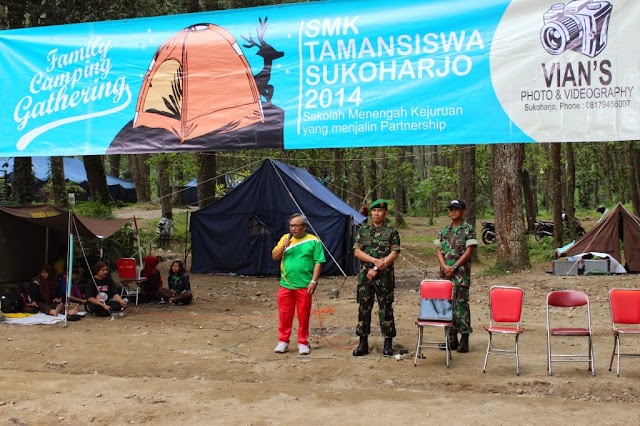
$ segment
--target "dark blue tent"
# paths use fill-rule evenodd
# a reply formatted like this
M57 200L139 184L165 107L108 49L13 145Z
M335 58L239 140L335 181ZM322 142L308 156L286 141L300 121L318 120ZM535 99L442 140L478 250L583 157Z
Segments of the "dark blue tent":
M183 201L185 205L198 205L197 184L197 179L194 178L183 186L182 192L183 194Z
M114 201L122 201L128 203L133 203L137 202L137 194L133 183L119 178L107 175L106 177L108 189L111 197ZM81 186L86 190L88 189L88 180L83 161L75 158L66 157L63 159L65 179ZM47 182L50 178L50 157L32 157L32 163L34 175L37 180L42 183ZM2 169L9 175L13 173L13 158L9 158L2 162L7 166Z
M334 194L304 169L296 168L272 159L266 159L260 168L224 197L192 214L190 230L192 237L192 273L233 273L245 275L279 275L279 263L272 260L271 251L281 237L288 232L288 219L292 213L302 211L309 219L308 231L317 235L324 242L327 262L323 269L323 275L338 275L341 269L350 276L357 272L357 263L352 248L356 228L365 218Z

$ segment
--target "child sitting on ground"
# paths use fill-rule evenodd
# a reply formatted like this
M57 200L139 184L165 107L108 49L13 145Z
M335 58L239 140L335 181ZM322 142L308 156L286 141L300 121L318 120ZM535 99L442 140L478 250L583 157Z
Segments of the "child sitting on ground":
M171 265L168 277L168 289L162 287L158 290L162 297L172 304L190 304L194 296L191 291L189 277L185 270L183 262L179 260L175 260Z

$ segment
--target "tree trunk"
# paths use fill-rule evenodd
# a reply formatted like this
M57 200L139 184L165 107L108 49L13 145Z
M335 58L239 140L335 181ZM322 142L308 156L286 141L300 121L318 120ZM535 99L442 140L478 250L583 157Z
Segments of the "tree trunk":
M11 198L18 204L32 204L35 200L35 180L32 167L32 161L31 157L16 157L14 161L14 167L12 189L12 194Z
M523 161L523 146L519 144L493 144L492 148L493 170L493 194L495 209L496 243L496 266L511 271L523 270L530 267L530 262L525 231L523 226L521 172Z
M351 193L354 194L355 200L350 204L358 210L363 204L367 203L366 196L367 191L366 191L362 158L362 150L359 150L352 164L351 174L354 178L349 180Z
M215 200L216 192L216 184L214 180L216 173L216 153L198 153L198 169L197 178L198 184L197 188L198 202L198 207L203 207L211 203Z
M467 145L460 151L460 196L465 201L466 205L465 213L466 221L476 228L476 218L477 214L476 199L476 145Z
M171 190L168 173L167 172L171 166L169 158L166 154L160 154L160 157L157 163L157 185L158 195L160 202L162 217L172 217L172 203Z
M98 202L106 205L111 203L111 200L106 180L106 176L102 157L97 155L88 155L83 157L84 164L87 176L90 197L92 201Z
M51 157L50 163L51 171L52 189L54 205L59 208L66 209L69 207L69 200L66 188L64 170L64 161L63 157Z
M426 147L424 146L419 146L418 149L419 172L419 179L422 181L426 179L427 177L427 168L426 151Z
M574 148L572 142L564 143L565 148L566 162L566 176L565 211L567 215L567 219L566 221L568 228L570 241L575 241L577 237L577 233L575 223L575 181L576 177Z
M372 152L372 156L369 163L369 182L371 183L370 196L370 201L375 201L378 197L378 184L377 167L377 163L374 155L378 152L375 148Z
M405 227L406 200L404 179L405 181L405 168L406 158L408 151L408 147L400 147L399 152L399 156L397 164L398 173L396 174L394 191L395 193L395 204L394 208L395 214L395 225L400 228Z
M432 225L434 224L434 218L438 213L437 199L437 195L436 191L432 191L431 196L429 202L429 224ZM431 146L430 165L431 167L439 165L439 161L438 146L436 145Z
M530 175L528 170L524 169L522 171L522 182L525 205L527 228L528 233L533 233L535 226L536 217L535 204L536 195L532 187Z
M334 164L333 177L332 182L334 183L333 188L330 188L339 198L344 199L343 175L344 165L344 149L333 149L334 159Z
M120 176L121 155L119 154L113 154L115 155L110 155L108 156L109 164L109 171L110 175L119 178Z
M638 187L637 172L638 164L635 151L635 142L633 141L626 142L627 153L626 157L627 163L629 186L629 191L632 204L633 214L637 216L640 211L640 197L638 191Z
M611 173L607 172L608 173L604 173L604 185L606 193L606 199L608 204L610 204L612 200L612 192L613 194L612 188L613 186L612 181L612 177ZM613 164L612 164L610 148L608 144L605 144L604 149L604 169L610 171L613 169Z
M550 143L550 154L551 170L549 182L551 203L552 207L552 213L554 225L554 247L562 247L563 243L562 201L562 191L561 168L561 143Z
M138 202L149 202L151 198L151 193L149 185L149 169L146 163L147 154L130 154L128 157L129 165L133 182L135 186Z

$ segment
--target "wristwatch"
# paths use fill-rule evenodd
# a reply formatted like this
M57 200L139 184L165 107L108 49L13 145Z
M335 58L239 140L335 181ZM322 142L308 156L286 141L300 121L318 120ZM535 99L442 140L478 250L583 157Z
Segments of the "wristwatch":
M374 265L373 269L374 271L378 271L380 269L378 267Z
M310 283L316 285L318 284L318 281L314 280L311 280Z

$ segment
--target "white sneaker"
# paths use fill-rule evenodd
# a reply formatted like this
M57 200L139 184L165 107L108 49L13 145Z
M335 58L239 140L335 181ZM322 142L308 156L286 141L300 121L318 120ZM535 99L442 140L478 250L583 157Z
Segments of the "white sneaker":
M302 355L306 355L310 353L310 349L308 345L300 344L298 344L299 354Z
M283 353L287 352L288 348L288 344L285 342L281 341L280 340L274 350L275 353Z

